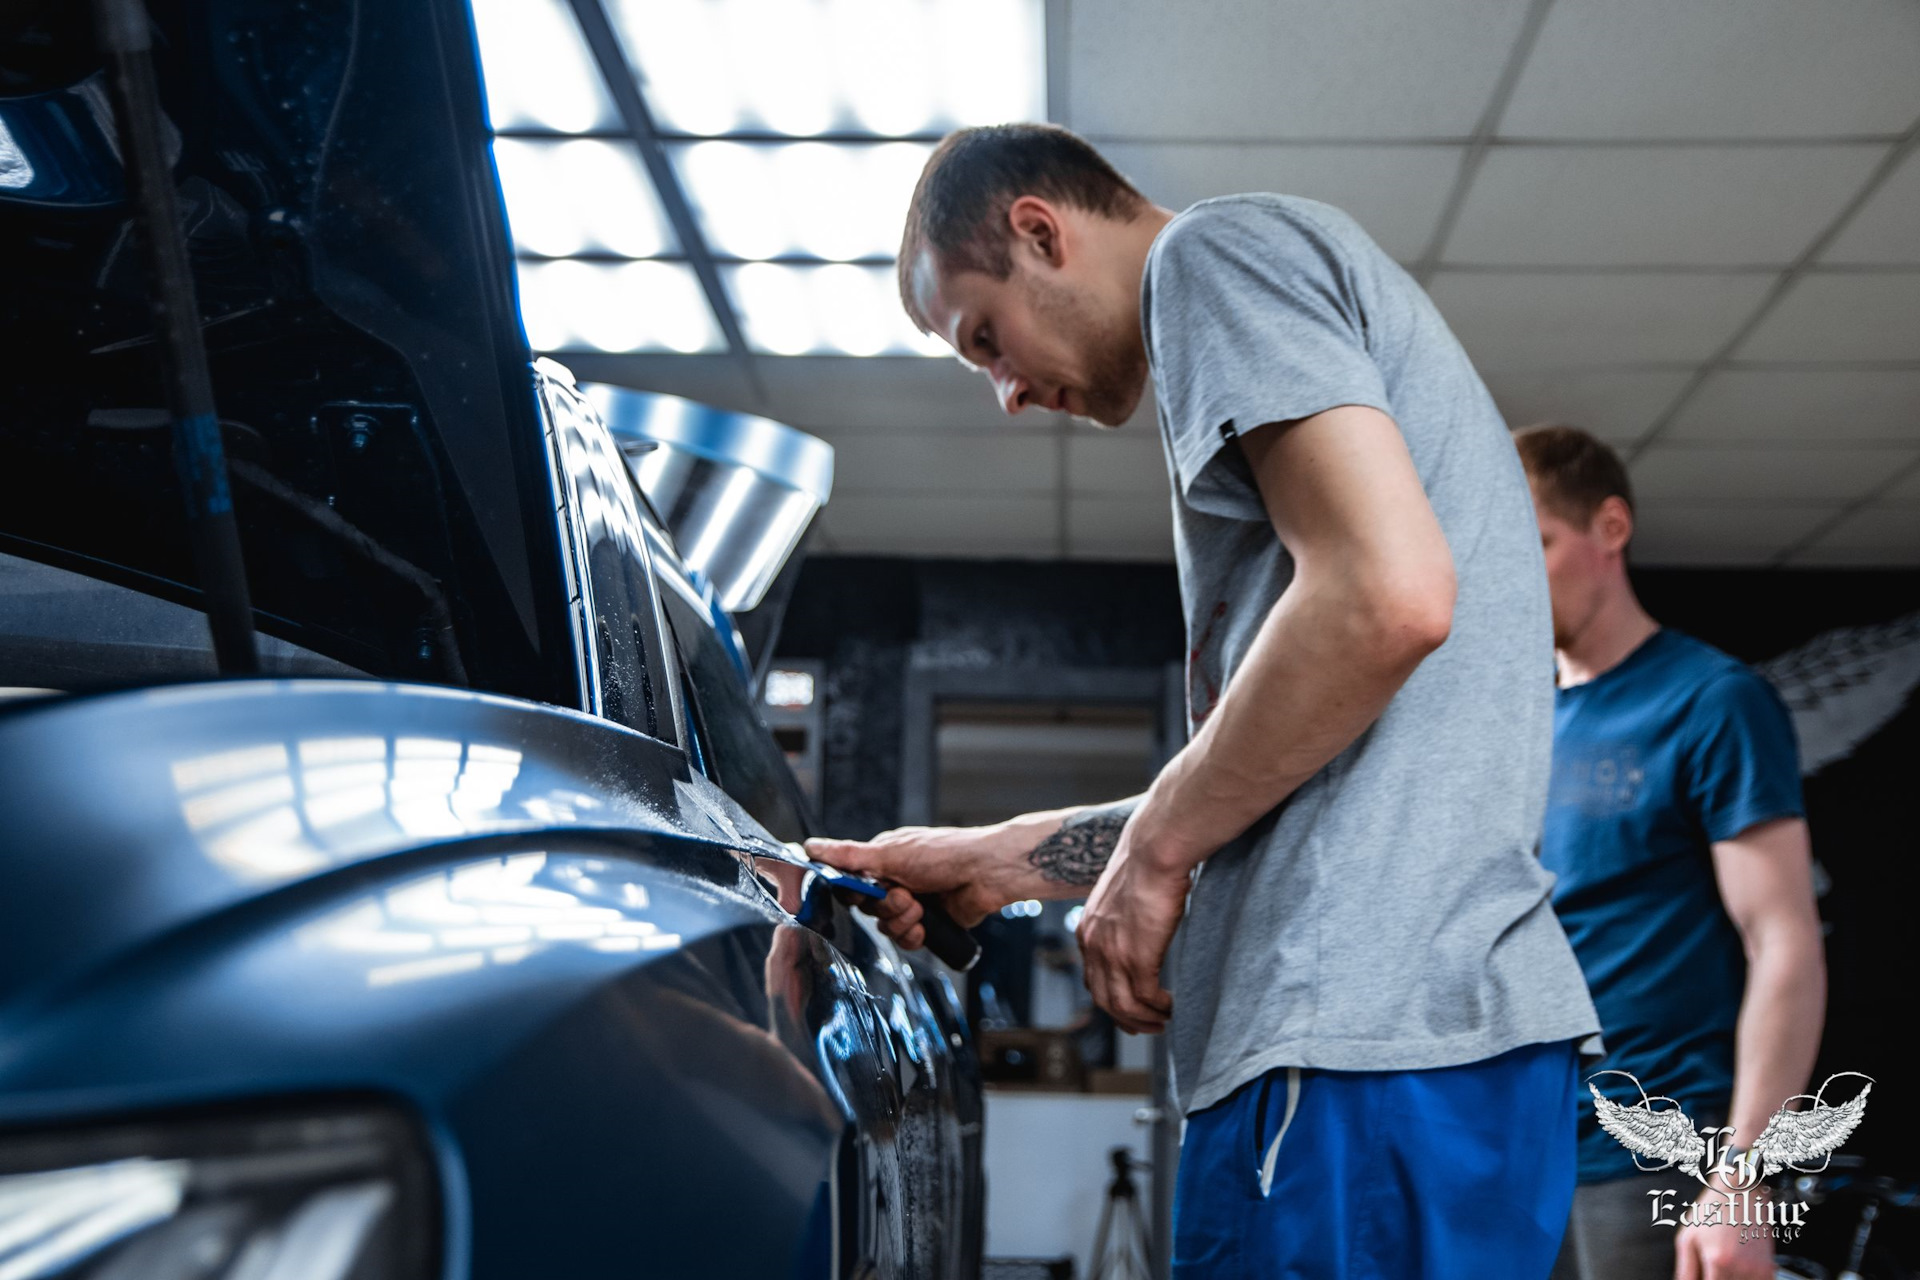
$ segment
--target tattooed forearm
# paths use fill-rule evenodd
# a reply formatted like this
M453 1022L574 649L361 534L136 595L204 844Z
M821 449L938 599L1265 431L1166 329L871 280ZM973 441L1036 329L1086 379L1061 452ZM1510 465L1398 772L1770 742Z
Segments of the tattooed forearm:
M1069 885L1091 887L1098 881L1116 846L1122 830L1137 804L1135 799L1086 809L1069 816L1057 831L1040 842L1028 855L1029 862L1046 880Z

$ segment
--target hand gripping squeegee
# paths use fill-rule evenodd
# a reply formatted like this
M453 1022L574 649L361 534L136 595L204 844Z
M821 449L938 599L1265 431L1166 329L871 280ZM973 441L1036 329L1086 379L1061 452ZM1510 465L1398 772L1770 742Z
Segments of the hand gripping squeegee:
M940 903L939 894L914 894L923 909L922 925L927 951L949 966L960 972L970 971L980 958L981 948L974 936L951 917ZM789 843L786 848L802 860L821 882L844 896L855 896L877 901L886 898L887 887L873 879L837 868L809 857L801 845Z

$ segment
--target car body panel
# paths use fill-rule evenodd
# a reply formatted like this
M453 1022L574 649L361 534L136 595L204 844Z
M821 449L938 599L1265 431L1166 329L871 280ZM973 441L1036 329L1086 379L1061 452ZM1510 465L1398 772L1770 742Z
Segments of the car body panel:
M0 715L0 755L23 764L0 779L9 889L0 910L0 1129L234 1100L371 1091L404 1099L455 1165L448 1220L472 1224L454 1274L522 1276L536 1263L574 1275L619 1274L643 1256L652 1275L830 1274L835 1239L886 1275L952 1274L939 1253L962 1139L951 995L923 985L897 952L835 902L812 929L780 905L782 877L803 869L670 748L591 716L443 689L338 681L252 681L193 685L39 703ZM835 1200L846 1206L831 1232L820 1226Z

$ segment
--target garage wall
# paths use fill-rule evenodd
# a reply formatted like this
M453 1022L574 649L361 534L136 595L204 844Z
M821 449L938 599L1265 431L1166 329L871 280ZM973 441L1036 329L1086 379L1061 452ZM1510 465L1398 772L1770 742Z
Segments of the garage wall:
M1182 657L1183 645L1176 581L1172 566L1008 561L915 560L874 557L813 557L803 566L779 641L778 655L826 662L825 825L836 836L866 837L898 824L902 684L910 656L937 666L978 670L1008 667L1158 667Z

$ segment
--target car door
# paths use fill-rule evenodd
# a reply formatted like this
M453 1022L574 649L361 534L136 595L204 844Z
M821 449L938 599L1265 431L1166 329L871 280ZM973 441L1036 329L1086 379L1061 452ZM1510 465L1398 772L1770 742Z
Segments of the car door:
M683 795L702 806L720 829L731 833L784 922L763 940L748 941L764 979L772 1032L822 1080L848 1123L820 1189L819 1263L837 1276L941 1275L935 1244L943 1218L924 1190L948 1188L941 1173L956 1147L939 1126L951 1123L950 1082L928 1064L947 1049L898 953L843 903L808 880L803 867L776 842L801 840L809 831L804 799L748 696L745 680L713 629L713 621L596 414L570 386L546 369L538 372L555 461L557 511L565 537L585 709L677 746L688 762Z
M886 1042L899 1102L891 1144L865 1144L866 1190L897 1241L908 1276L961 1274L968 1231L955 1227L967 1221L964 1168L966 1087L959 1065L958 1018L939 1018L933 1002L944 999L958 1013L951 986L929 962L921 971L880 934L872 919L817 889L807 899L805 872L762 861L764 874L782 886L783 905L821 934L856 975L879 1036ZM699 755L711 778L778 837L797 840L808 828L804 800L709 617L700 591L662 555L661 594L671 642L685 675L681 689L690 731L702 740Z

